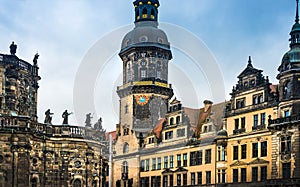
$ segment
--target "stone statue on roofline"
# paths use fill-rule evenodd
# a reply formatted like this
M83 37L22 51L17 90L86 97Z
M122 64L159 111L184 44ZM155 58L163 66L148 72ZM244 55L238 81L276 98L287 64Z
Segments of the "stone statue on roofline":
M45 118L44 123L47 124L52 124L52 115L55 113L51 113L49 108L45 113Z
M70 113L69 114L67 110L65 110L62 115L63 121L63 125L67 125L68 123L68 116L74 113L70 112L72 113Z
M10 53L11 55L15 55L16 54L17 46L14 42L14 40L10 46Z
M87 114L86 115L86 122L85 120L86 127L91 127L91 119L94 117L90 116L93 114L89 113Z

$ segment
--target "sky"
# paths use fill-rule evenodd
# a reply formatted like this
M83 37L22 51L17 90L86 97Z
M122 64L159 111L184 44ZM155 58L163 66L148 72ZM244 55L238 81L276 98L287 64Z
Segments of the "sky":
M171 47L172 42L178 46L172 47L173 57L170 63L170 71L169 83L172 83L177 98L181 100L185 107L198 108L203 107L202 100L209 99L216 103L229 100L232 87L237 83L237 77L247 65L248 56L252 56L252 62L255 67L264 71L263 75L268 76L272 83L277 84L276 76L278 67L285 52L289 51L289 33L294 22L295 18L296 0L253 0L249 1L233 0L160 0L159 19L162 27L169 31ZM38 102L38 114L40 123L44 120L44 113L49 107L53 113L53 124L62 124L61 114L66 109L71 112L75 110L73 101L82 99L74 96L74 88L78 82L78 72L86 65L89 54L98 49L98 44L105 41L109 49L110 42L121 45L121 37L131 29L134 21L133 1L115 0L108 1L100 0L42 0L0 0L0 53L9 54L9 45L14 41L18 46L17 53L18 57L31 63L36 51L41 55L38 62L41 79L40 84ZM118 97L116 93L117 86L121 86L122 62L117 55L118 51L114 48L110 57L98 63L103 66L96 76L95 84L91 85L93 92L91 99L95 106L95 111L87 111L70 117L70 125L84 125L85 113L93 112L93 123L101 116L103 121L103 126L109 131L114 130L119 120L118 111ZM178 44L178 40L183 41L187 38L183 35L173 36L172 26L184 29L199 40L214 59L213 61L220 71L213 71L205 72L205 65L213 62L202 60L203 66L202 71L193 69L193 60L188 54L184 54L185 49ZM210 88L214 81L213 76L222 78L225 89L223 98L214 98ZM105 53L105 48L97 52L97 54ZM91 71L98 68L89 67Z

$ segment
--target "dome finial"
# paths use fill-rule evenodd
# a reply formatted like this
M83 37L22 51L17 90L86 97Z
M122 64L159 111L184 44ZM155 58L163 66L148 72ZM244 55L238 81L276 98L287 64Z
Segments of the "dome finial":
M296 17L295 22L298 23L299 23L299 7L298 9L299 0L296 0L297 5L296 8Z
M249 56L248 65L248 67L254 67L252 65L252 61L251 56Z

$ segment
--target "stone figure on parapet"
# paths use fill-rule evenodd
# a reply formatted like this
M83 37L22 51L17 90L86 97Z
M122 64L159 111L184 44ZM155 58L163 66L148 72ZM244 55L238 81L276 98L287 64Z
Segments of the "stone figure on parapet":
M69 114L67 110L65 110L62 115L63 120L63 124L68 124L68 116L74 113L70 112L72 113L70 113Z
M100 117L98 121L95 123L94 128L95 129L99 131L103 131L102 124L102 118Z
M50 116L54 114L55 113L51 113L49 108L45 113L45 118L44 123L47 124L52 124L52 116Z
M94 117L90 116L93 114L89 113L87 114L86 115L86 122L85 120L86 127L91 127L91 119Z
M37 66L37 61L39 57L39 55L40 54L36 53L33 60L34 66Z
M10 53L11 55L15 55L16 54L17 46L14 42L14 40L10 46Z

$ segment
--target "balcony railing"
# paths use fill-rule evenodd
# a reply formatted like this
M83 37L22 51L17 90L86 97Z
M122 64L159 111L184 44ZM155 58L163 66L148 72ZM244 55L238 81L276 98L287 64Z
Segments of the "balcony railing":
M243 108L230 109L226 111L226 116L231 116L247 112L252 111L253 111L264 108L272 107L275 103L271 102L265 102L263 103L252 105L241 107Z
M264 125L257 125L259 126L254 126L252 127L252 131L257 131L265 129L266 126Z
M269 124L269 128L271 128L275 126L280 126L284 125L293 124L300 123L300 115L292 115L294 116L282 117L284 118L271 119L270 115L269 117L268 124Z
M246 129L244 128L240 128L242 129L237 129L233 130L233 134L235 135L239 134L244 133Z

